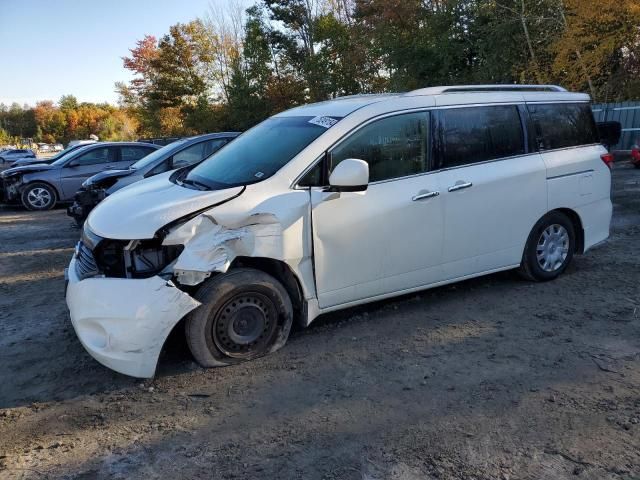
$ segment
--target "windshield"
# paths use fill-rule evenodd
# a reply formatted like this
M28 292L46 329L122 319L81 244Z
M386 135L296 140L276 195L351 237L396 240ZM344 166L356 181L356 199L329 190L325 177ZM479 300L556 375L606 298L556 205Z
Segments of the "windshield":
M186 138L186 139L177 140L147 155L130 166L131 169L141 169L156 162L157 160L166 158L170 156L176 150L181 146L188 142L190 139Z
M217 189L259 182L270 177L291 160L297 154L340 119L325 117L271 117L240 136L190 171L184 180L184 183L200 184L210 189Z
M54 155L48 159L49 162L53 162L61 158L65 155L69 153L73 150L77 149L78 148L72 146L65 149Z

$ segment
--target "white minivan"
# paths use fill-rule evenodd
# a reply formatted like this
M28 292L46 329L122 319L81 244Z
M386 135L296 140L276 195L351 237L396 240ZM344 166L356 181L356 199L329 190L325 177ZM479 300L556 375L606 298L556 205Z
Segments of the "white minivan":
M76 333L89 354L111 369L136 377L153 377L161 350L170 331L184 319L186 337L194 357L203 366L228 365L258 357L284 346L294 320L305 326L323 313L507 269L518 269L528 280L549 281L562 273L572 259L608 237L612 211L610 166L612 158L600 144L588 97L553 86L460 86L428 88L402 94L353 96L300 107L273 116L247 132L197 166L161 174L125 188L104 200L89 216L67 272L67 302Z

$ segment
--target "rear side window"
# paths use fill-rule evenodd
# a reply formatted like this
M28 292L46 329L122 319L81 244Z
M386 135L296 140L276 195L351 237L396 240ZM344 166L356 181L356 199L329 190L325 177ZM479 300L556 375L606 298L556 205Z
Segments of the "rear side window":
M538 144L540 150L547 150L599 143L599 137L591 109L588 104L529 104L528 108L534 122Z
M517 105L507 106L468 107L442 110L438 111L438 134L441 147L440 168L448 168L525 154L525 148L523 130Z
M345 159L352 158L364 160L369 164L370 181L372 182L402 177L426 172L428 168L428 138L429 114L425 112L393 116L376 121L364 127L355 133L331 152L330 172L340 162Z

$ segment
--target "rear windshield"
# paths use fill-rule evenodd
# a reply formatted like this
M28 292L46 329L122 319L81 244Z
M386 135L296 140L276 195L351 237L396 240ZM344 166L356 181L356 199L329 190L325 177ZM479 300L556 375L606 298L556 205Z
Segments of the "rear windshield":
M270 177L274 174L313 141L335 124L340 119L329 117L310 117L296 116L294 117L272 117L243 134L190 171L185 179L185 183L192 182L214 189L225 188L259 182Z
M170 156L181 147L191 139L186 138L172 142L163 147L152 152L136 162L129 167L132 169L141 169L149 165L153 164L160 159L166 158Z

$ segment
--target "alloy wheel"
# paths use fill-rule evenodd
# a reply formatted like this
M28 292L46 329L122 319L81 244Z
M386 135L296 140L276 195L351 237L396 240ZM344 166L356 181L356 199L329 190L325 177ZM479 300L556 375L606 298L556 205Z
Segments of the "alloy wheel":
M35 187L28 192L27 196L27 200L32 207L39 209L43 208L47 206L51 203L52 199L52 195L47 189L40 187Z
M553 272L561 268L568 256L570 241L568 231L561 225L557 224L553 224L544 229L538 241L536 252L538 264L545 272Z

